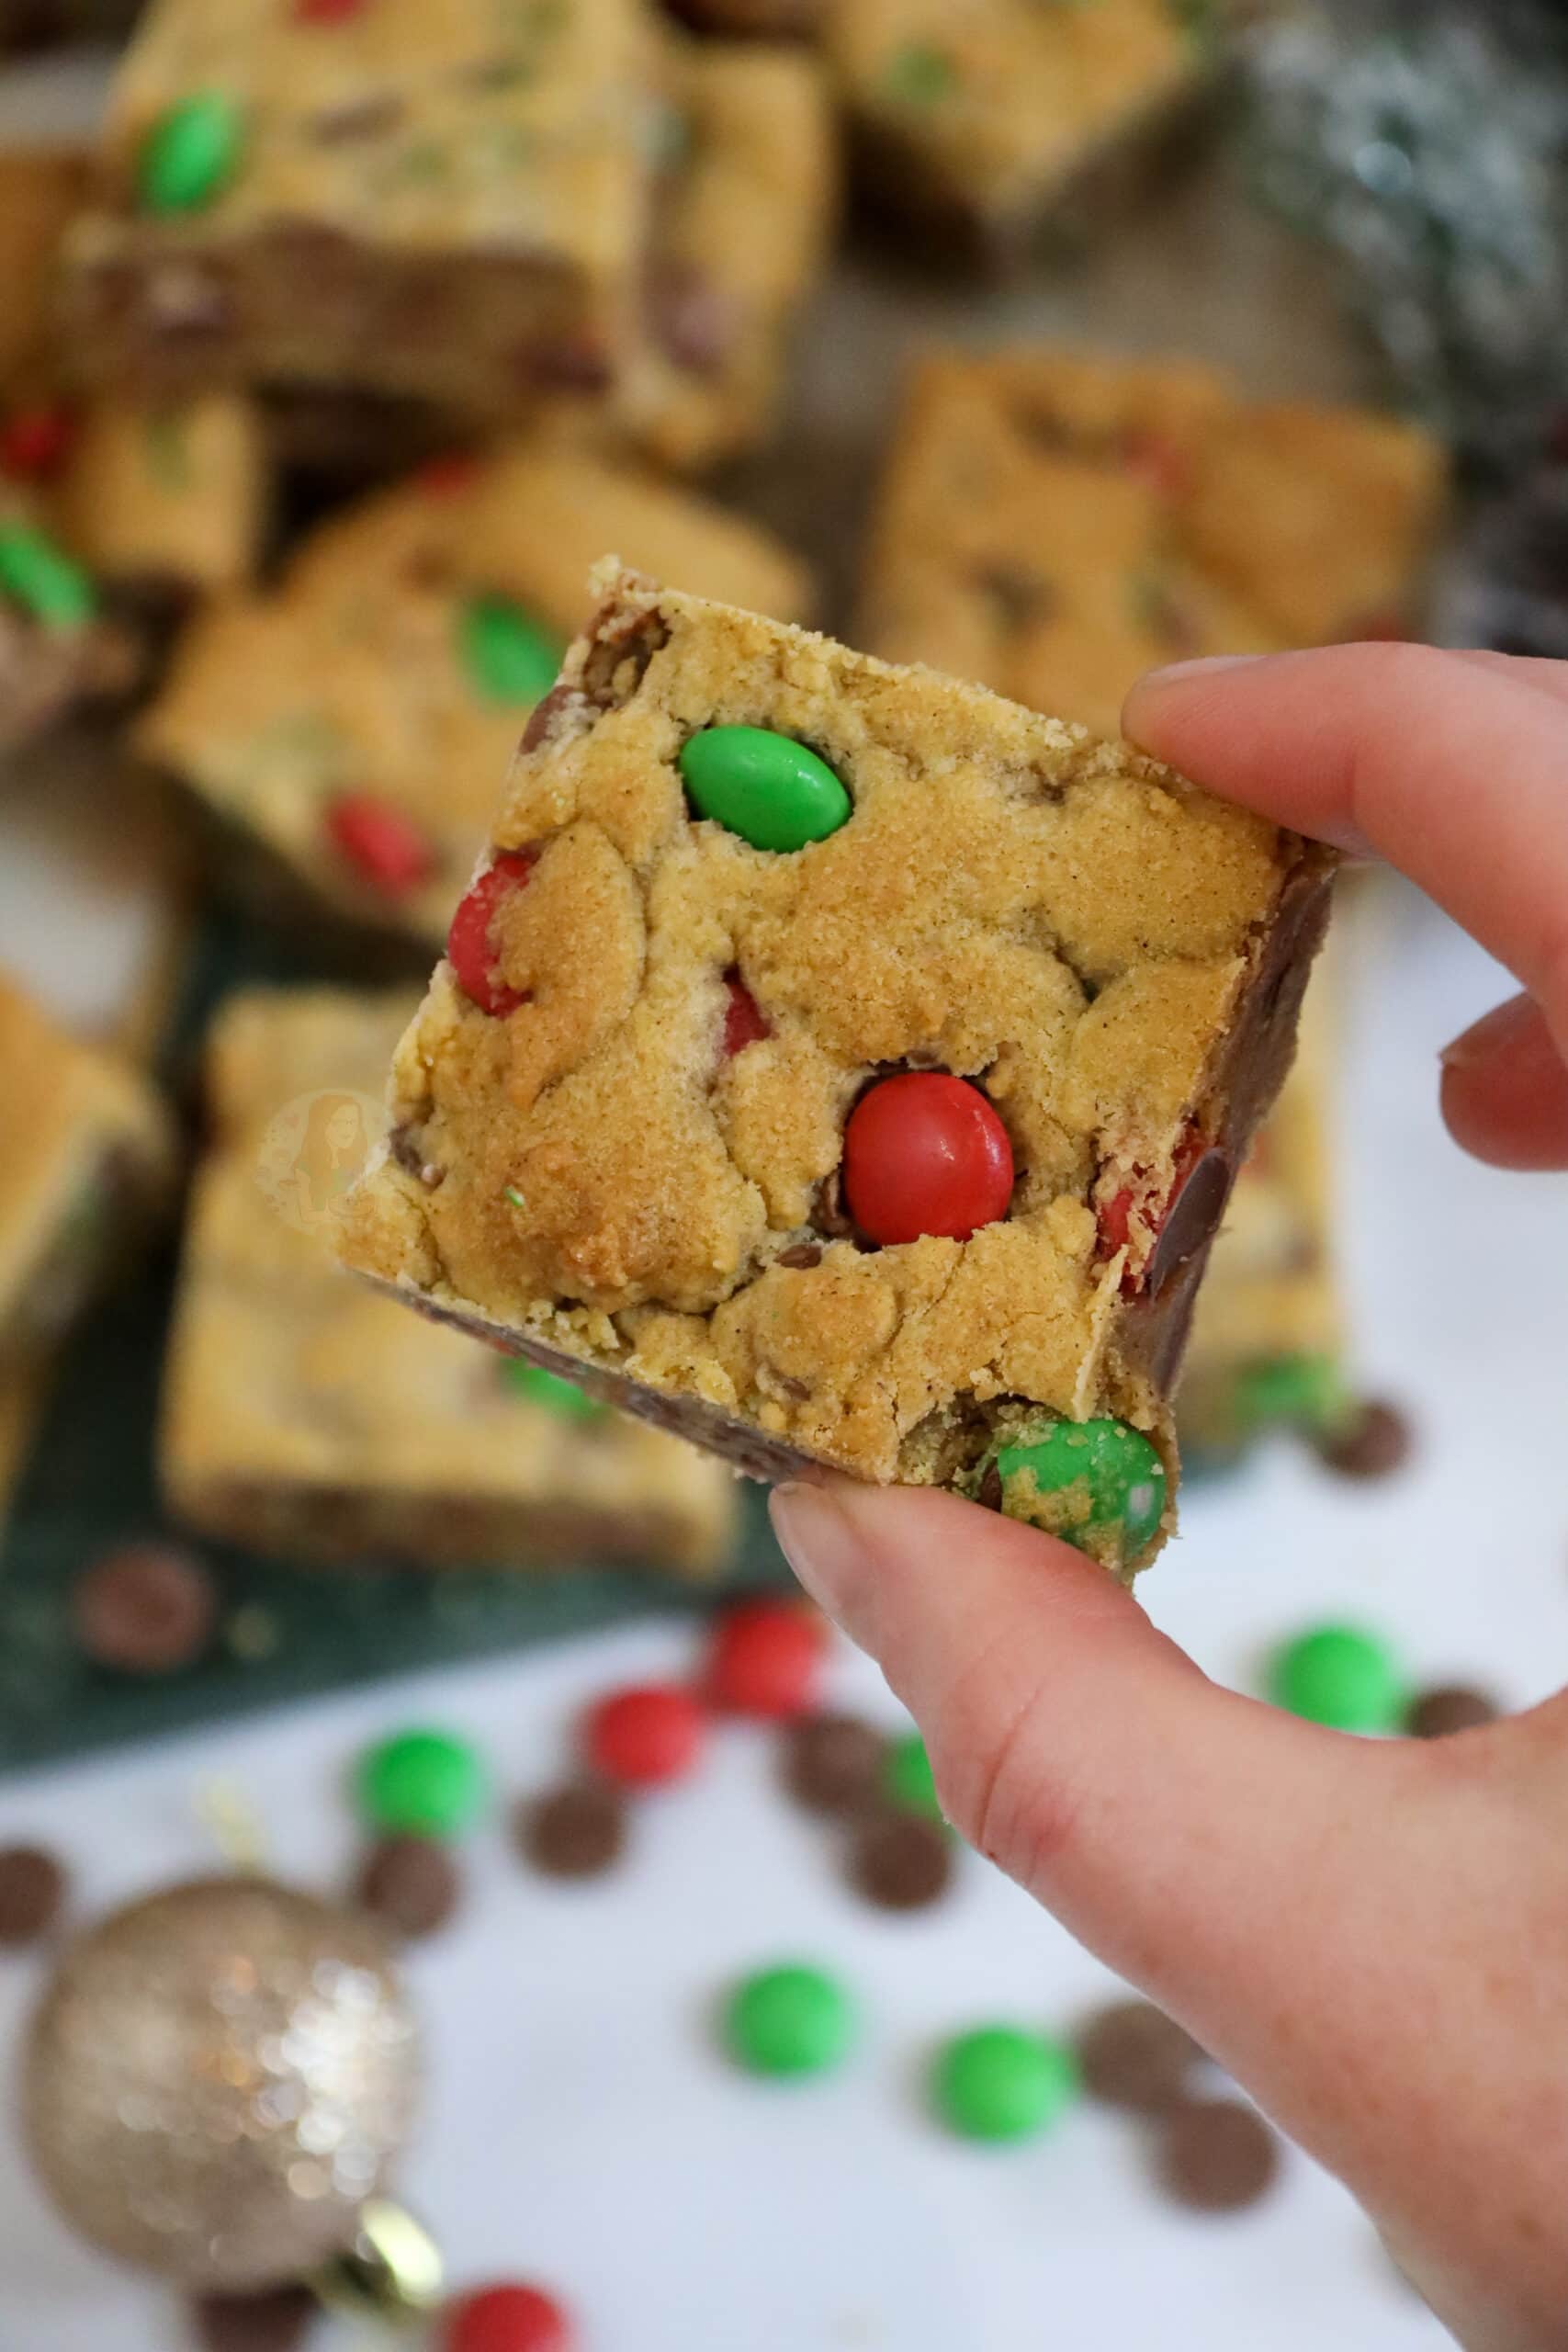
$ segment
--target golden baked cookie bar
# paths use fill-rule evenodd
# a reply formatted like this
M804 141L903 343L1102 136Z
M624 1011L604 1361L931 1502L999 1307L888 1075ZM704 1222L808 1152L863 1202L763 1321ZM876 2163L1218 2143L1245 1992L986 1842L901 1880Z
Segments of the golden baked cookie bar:
M318 990L243 993L224 1006L210 1038L208 1077L215 1141L195 1185L164 1396L159 1469L170 1507L200 1531L310 1561L370 1557L521 1567L610 1558L702 1573L721 1564L734 1531L735 1483L719 1464L457 1333L422 1323L346 1278L330 1253L346 1185L383 1123L378 1098L388 1056L412 1007L409 995Z
M998 249L1014 248L1092 165L1167 119L1210 79L1229 0L826 0L823 32L827 56L861 145L863 164L874 192L902 210Z
M1309 1434L1331 1433L1345 1419L1350 1397L1345 1372L1345 1322L1334 1252L1329 1136L1330 1021L1321 979L1309 993L1300 1029L1300 1050L1277 1102L1240 1170L1198 1305L1178 1396L1178 1421L1183 1446L1223 1459L1270 1427L1295 1427Z
M643 356L629 380L625 401L632 431L659 458L682 469L714 463L763 442L774 420L793 328L822 270L838 206L837 138L824 71L812 53L774 45L705 45L670 38L664 73L678 149L661 194L656 224Z
M136 38L113 93L104 152L106 201L72 234L67 294L73 350L91 376L163 392L243 382L321 383L423 398L481 415L512 417L543 391L606 390L627 355L646 243L656 105L646 67L649 30L630 0L155 0Z
M394 1062L391 1138L350 1205L344 1255L392 1294L707 1444L759 1477L838 1468L866 1480L953 1486L1065 1532L1126 1573L1150 1558L1172 1521L1175 1466L1168 1400L1193 1288L1235 1163L1290 1060L1299 994L1326 913L1326 855L1130 752L924 670L897 670L832 642L605 568L601 607L534 719L426 1001Z
M217 393L166 406L103 401L86 405L75 426L51 499L52 515L61 538L102 581L165 593L177 601L245 584L255 576L269 518L271 471L259 413L241 395Z
M446 461L324 526L297 557L276 593L220 604L183 639L167 686L139 730L141 748L344 920L437 944L468 878L502 776L533 707L553 682L561 650L585 608L589 571L606 547L696 579L716 594L794 618L808 609L811 588L802 565L764 532L698 498L569 445L541 440L510 446L491 458Z
M1145 668L1171 660L1406 633L1446 503L1446 460L1438 446L1416 427L1369 410L1251 401L1233 379L1185 359L1145 363L1043 346L981 355L934 353L915 367L895 437L865 559L859 617L862 639L889 660L923 661L1114 735L1125 691Z
M22 1361L69 1328L108 1274L141 1240L173 1178L172 1129L152 1089L126 1065L75 1040L9 978L0 974L0 1098L5 1103L4 1149L0 1151L0 1367Z
M9 399L36 390L51 366L49 298L59 245L69 223L84 204L90 182L91 159L87 151L71 143L0 152L0 398Z

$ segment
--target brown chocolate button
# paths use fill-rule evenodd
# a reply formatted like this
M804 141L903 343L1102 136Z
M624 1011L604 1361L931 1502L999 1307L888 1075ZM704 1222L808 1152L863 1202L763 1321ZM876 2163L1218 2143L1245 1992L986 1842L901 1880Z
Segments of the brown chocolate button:
M41 1938L52 1927L64 1901L67 1876L57 1858L40 1848L18 1846L0 1850L0 1946L20 1947Z
M1500 1711L1495 1702L1480 1689L1461 1685L1434 1686L1416 1694L1410 1706L1404 1727L1410 1736L1424 1738L1439 1737L1489 1724L1496 1720Z
M940 1822L916 1815L892 1811L867 1818L853 1835L848 1856L848 1876L855 1890L881 1908L903 1912L921 1908L940 1900L953 1881L953 1839Z
M998 1464L993 1460L987 1465L982 1476L976 1493L976 1499L982 1507L994 1511L1001 1511L1004 1502L1004 1485Z
M357 1903L410 1939L428 1935L445 1926L456 1912L462 1890L458 1868L446 1845L416 1835L394 1835L375 1843L365 1859L355 1890Z
M163 1675L190 1665L209 1646L218 1609L215 1589L208 1571L195 1556L176 1547L151 1543L125 1546L105 1555L78 1578L72 1595L72 1620L80 1648L95 1664L131 1674Z
M1273 2185L1280 2165L1279 2143L1272 2130L1255 2110L1235 2100L1197 2100L1179 2106L1163 2121L1156 2149L1156 2172L1160 2188L1172 2200L1192 2210L1215 2212L1239 2211L1260 2200Z
M782 1774L784 1789L798 1803L814 1813L833 1815L852 1815L880 1802L888 1742L883 1733L861 1719L845 1714L825 1713L799 1719L786 1727L783 1740Z
M517 1819L517 1841L524 1855L538 1870L557 1878L580 1879L598 1875L614 1866L624 1851L626 1837L626 1808L618 1792L600 1782L584 1781L566 1784L524 1805Z
M1324 1464L1342 1476L1359 1480L1373 1480L1391 1476L1404 1465L1414 1447L1414 1435L1407 1417L1387 1401L1372 1400L1361 1404L1351 1421L1321 1442L1318 1451Z
M1134 1997L1111 2003L1092 2013L1077 2031L1076 2048L1083 2086L1091 2096L1118 2108L1153 2115L1183 2102L1193 2069L1203 2061L1204 2052L1185 2029L1153 2004Z
M194 2300L190 2312L195 2341L208 2352L295 2352L304 2342L319 2309L315 2297L303 2286L288 2286L248 2295L214 2294Z
M1230 1154L1217 1147L1203 1151L1196 1159L1169 1204L1146 1268L1146 1285L1150 1295L1157 1295L1172 1276L1210 1241L1223 1216L1234 1177Z

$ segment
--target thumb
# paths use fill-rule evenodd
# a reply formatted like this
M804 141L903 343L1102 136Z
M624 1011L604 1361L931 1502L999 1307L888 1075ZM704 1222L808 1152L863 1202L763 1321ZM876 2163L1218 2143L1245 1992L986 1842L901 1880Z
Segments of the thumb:
M1105 1571L1063 1544L944 1494L837 1483L785 1486L773 1496L774 1528L803 1584L882 1667L925 1733L944 1811L967 1839L1021 1882L1116 1970L1146 1988L1244 2077L1269 2072L1265 2022L1311 1978L1332 1984L1359 1929L1369 1875L1357 1826L1377 1810L1363 1774L1390 1767L1398 1751L1328 1733L1212 1684Z

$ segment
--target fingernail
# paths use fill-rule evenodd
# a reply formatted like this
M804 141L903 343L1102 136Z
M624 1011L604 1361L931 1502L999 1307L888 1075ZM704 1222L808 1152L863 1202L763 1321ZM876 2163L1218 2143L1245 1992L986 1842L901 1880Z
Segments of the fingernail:
M774 1488L769 1504L774 1532L793 1569L810 1596L832 1616L840 1615L844 1599L867 1561L866 1548L829 1487L802 1482L787 1482Z
M1188 660L1157 667L1145 673L1134 687L1134 693L1149 685L1162 686L1169 683L1187 680L1203 673L1213 673L1252 665L1273 657L1264 654L1223 654Z
M1535 1007L1529 997L1515 997L1490 1010L1442 1049L1438 1057L1443 1069L1466 1070L1490 1060L1534 1019Z

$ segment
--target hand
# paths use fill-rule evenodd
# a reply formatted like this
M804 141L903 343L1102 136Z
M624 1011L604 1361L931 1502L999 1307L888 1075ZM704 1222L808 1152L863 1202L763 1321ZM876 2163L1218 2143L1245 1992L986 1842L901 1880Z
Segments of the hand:
M1209 1682L1114 1582L1074 1550L951 1496L838 1483L778 1490L774 1525L804 1584L881 1665L925 1732L948 1817L1109 1962L1175 2014L1287 2130L1359 2195L1412 2279L1472 2352L1562 2352L1568 2323L1568 1692L1515 1720L1431 1743L1361 1741L1300 1722ZM1361 646L1158 672L1134 689L1123 718L1129 736L1215 791L1357 853L1382 854L1416 878L1510 967L1527 990L1470 1029L1443 1057L1442 1104L1451 1133L1479 1157L1515 1170L1568 1166L1568 665L1399 646Z

